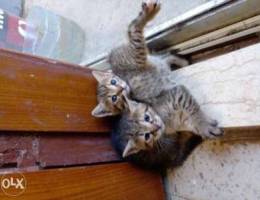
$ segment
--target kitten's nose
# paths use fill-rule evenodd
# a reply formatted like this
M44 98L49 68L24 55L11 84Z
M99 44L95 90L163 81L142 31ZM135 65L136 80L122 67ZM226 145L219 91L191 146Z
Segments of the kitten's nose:
M122 93L122 91L126 88L119 86L119 88L118 93Z
M161 129L161 126L160 126L156 124L154 124L154 132L156 132Z

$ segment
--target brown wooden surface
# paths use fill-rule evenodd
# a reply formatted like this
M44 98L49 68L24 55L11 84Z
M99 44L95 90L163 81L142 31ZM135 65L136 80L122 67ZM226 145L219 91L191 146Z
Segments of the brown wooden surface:
M0 181L3 173L14 172L19 168L26 171L31 170L37 170L33 172L24 172L27 184L25 192L21 196L9 197L0 189L0 199L38 200L57 199L61 200L88 199L92 200L109 199L114 200L129 199L156 200L165 199L160 175L138 169L126 163L100 164L105 162L120 161L112 147L107 133L110 129L109 121L102 119L95 119L90 114L96 103L96 82L91 75L90 71L79 67L50 60L43 59L6 51L0 49L0 170ZM45 168L82 165L90 164L94 166L66 169L39 170ZM98 132L106 134L93 134Z
M27 186L25 191L20 197L7 197L1 190L0 195L1 200L13 199L26 200L52 200L50 199L64 200L121 200L125 199L130 200L160 200L164 199L164 193L160 175L138 169L125 163L118 164L113 164L94 166L81 168L63 169L50 170L35 172L23 173L27 182Z
M88 164L109 162L114 161L120 160L116 153L113 149L111 144L109 135L103 135L101 134L97 135L75 134L73 137L71 133L66 135L62 134L50 134L40 136L39 141L39 158L38 162L41 167L51 167L62 166L79 165Z
M3 172L7 168L11 168L16 167L20 168L37 167L45 168L65 166L69 166L93 164L118 161L119 158L113 149L110 143L110 138L109 134L95 134L75 133L45 133L41 134L29 133L8 133L0 133L0 168Z
M11 52L4 50L0 50L0 130L25 131L58 131L67 132L71 131L76 132L105 132L109 130L108 124L102 119L96 119L92 117L90 113L96 104L96 82L92 77L89 70L85 69L79 67L50 60L38 58L27 55Z
M38 160L38 138L32 135L19 134L7 133L6 134L2 133L0 135L0 170L2 167L4 171L6 167L31 167L36 166L36 164Z

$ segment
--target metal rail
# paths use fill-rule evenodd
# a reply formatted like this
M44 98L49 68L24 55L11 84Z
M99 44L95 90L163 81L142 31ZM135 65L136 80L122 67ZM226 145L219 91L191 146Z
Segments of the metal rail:
M180 55L185 55L191 53L210 47L260 31L260 16L256 16L260 14L260 0L214 0L208 2L185 13L156 27L149 30L145 33L149 49L151 49L153 53L165 53L174 52ZM90 68L105 69L109 67L105 60L107 53L105 53L95 58L92 62L86 63L82 63L83 66L90 66Z

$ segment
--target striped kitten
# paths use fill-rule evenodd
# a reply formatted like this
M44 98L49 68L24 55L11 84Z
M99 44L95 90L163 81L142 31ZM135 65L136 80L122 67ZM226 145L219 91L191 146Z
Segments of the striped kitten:
M92 115L96 117L103 117L116 115L121 114L123 110L128 109L128 106L126 102L125 98L128 98L130 91L130 89L127 83L123 80L114 74L110 71L104 72L93 71L93 74L99 83L98 87L97 98L99 103L98 104L92 112Z
M129 26L129 40L128 44L113 50L109 56L109 61L112 67L112 71L103 72L97 71L92 73L99 82L98 91L98 99L99 103L92 113L95 117L102 117L112 115L116 115L128 108L127 100L130 94L132 99L151 105L167 124L167 128L170 132L180 130L185 126L186 130L190 130L203 137L213 137L221 134L220 130L211 124L216 125L207 119L201 111L197 103L184 86L177 86L170 76L171 72L167 63L155 57L147 57L147 49L143 35L143 30L146 23L152 19L158 13L160 6L156 0L148 0L142 4L142 10L139 15Z
M217 127L217 123L207 118L200 109L199 106L184 86L177 86L175 82L171 79L169 65L157 57L147 56L147 48L143 36L143 29L146 23L153 18L158 11L160 6L155 0L143 2L143 8L141 13L129 26L129 44L113 50L109 56L109 61L112 67L113 72L93 72L93 74L99 82L98 91L98 99L99 103L92 113L94 116L99 117L114 115L124 112L113 131L114 145L124 157L131 157L133 162L147 161L147 165L160 165L167 161L167 163L181 163L188 154L189 140L183 140L182 134L177 134L176 130L188 130L193 132L199 136L192 135L189 139L197 141L191 149L201 142L201 137L206 138L212 138L222 135L222 130ZM129 95L133 99L143 103L134 102L129 99ZM160 154L165 158L160 160ZM158 156L152 157L153 153Z
M118 107L122 107L127 102L121 102L122 98L120 91L126 93L130 93L122 88L127 89L124 83L123 83L118 79L120 78L126 81L127 85L131 88L131 95L133 99L145 102L148 102L151 97L159 96L161 92L173 88L177 84L171 79L170 72L169 61L163 60L157 56L148 55L148 51L143 34L144 26L158 13L160 6L156 0L148 0L142 4L142 10L137 18L132 21L128 28L128 44L119 47L112 50L108 57L108 60L111 66L112 71L103 72L101 71L94 71L93 74L99 83L98 92L98 105L92 112L93 116L97 117L101 117L119 114ZM112 80L116 77L117 79L116 84L112 85ZM113 109L116 105L117 109ZM108 91L103 91L107 89Z
M189 131L203 138L214 138L223 135L223 130L218 127L216 121L208 119L200 110L199 106L186 89L182 86L177 86L171 90L165 92L159 97L153 99L151 105L140 103L127 99L129 110L124 112L123 115L122 120L119 120L117 128L120 127L124 127L127 123L127 127L116 130L119 134L119 137L125 138L126 136L128 141L125 145L122 156L126 157L130 155L135 154L141 151L148 151L157 147L159 141L163 141L163 138L173 137L176 141L177 135L177 131ZM121 134L119 130L123 131Z
M202 142L202 138L200 136L194 135L187 133L164 134L157 140L154 140L154 135L157 133L149 131L149 133L140 130L139 122L130 120L129 119L130 116L125 112L117 121L114 125L111 136L112 140L112 144L120 156L124 155L123 156L126 160L135 164L141 167L149 169L162 170L169 167L176 167L181 165L195 148ZM135 141L133 147L131 144L129 147L130 141ZM153 140L152 147L151 144Z

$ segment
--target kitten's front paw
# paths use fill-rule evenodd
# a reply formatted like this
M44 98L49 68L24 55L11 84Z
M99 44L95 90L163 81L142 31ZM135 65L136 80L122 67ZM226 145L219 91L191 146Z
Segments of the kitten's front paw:
M224 135L224 130L222 128L218 127L218 122L215 120L213 120L209 122L204 122L200 125L199 130L199 135L200 135L205 138L211 138L211 139L219 137Z
M149 19L150 17L150 19L154 17L160 9L160 5L161 7L159 0L144 0L142 4L142 8L144 13L146 14Z

